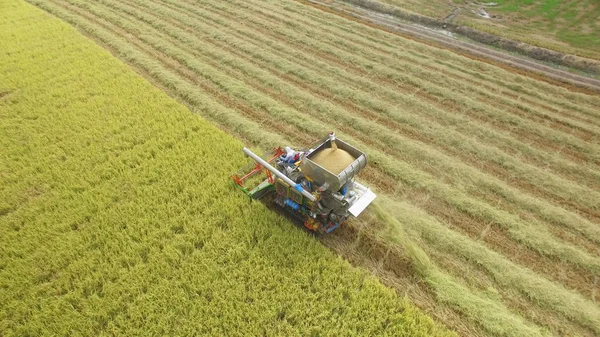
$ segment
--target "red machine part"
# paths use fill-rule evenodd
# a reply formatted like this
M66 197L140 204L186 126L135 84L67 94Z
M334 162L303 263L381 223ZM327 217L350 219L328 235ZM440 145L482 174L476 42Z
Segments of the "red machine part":
M243 182L249 177L257 173L263 169L262 165L256 162L254 169L240 178L237 174L233 175L232 178L235 183L241 187L243 187ZM267 162L271 163L277 158L286 153L281 147L278 147L273 149L273 156ZM274 183L274 179L272 174L269 170L265 170L268 181L272 184Z

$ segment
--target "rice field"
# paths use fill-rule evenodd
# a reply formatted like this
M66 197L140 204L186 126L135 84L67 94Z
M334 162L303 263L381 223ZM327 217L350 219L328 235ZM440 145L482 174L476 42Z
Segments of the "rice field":
M576 92L348 20L295 1L255 0L198 1L188 0L130 1L108 0L28 0L40 8L68 22L135 69L141 75L199 115L248 144L265 149L275 145L305 145L333 130L343 139L369 154L370 166L359 177L381 197L369 213L321 241L354 264L367 269L451 329L468 336L595 336L600 334L600 306L598 302L600 262L600 97Z
M245 160L239 150L243 144L181 105L69 25L24 2L0 0L0 336L243 336L274 335L349 336L376 335L399 336L456 336L365 271L353 267L317 241L259 203L251 203L231 187L228 177Z

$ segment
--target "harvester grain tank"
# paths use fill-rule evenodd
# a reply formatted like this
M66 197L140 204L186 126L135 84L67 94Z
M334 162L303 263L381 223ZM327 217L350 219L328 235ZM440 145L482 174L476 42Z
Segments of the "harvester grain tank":
M252 198L257 200L270 195L276 204L300 218L308 229L319 232L330 233L341 225L351 215L357 218L367 206L375 199L376 195L367 187L356 181L355 177L367 164L366 154L338 138L332 133L306 149L284 148L276 148L264 159L245 147L242 151L255 161L232 176L235 185Z

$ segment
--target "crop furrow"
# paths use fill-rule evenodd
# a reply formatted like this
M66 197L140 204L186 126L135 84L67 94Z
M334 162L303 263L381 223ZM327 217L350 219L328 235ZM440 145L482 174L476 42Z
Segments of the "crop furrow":
M596 107L600 101L589 96L580 95L580 98L584 98L583 102L589 100L594 102L588 102L591 106L582 110L584 106L572 104L569 100L560 100L551 95L543 95L547 90L530 92L527 87L522 86L523 77L513 76L520 81L507 82L506 73L497 71L489 75L491 66L482 64L478 62L464 58L460 59L462 67L440 60L454 57L443 50L429 47L418 53L415 47L424 48L423 46L416 46L404 39L362 26L349 28L353 23L344 21L334 24L329 16L326 21L319 13L302 6L286 6L285 9L275 8L269 12L280 14L292 20L285 23L290 26L300 30L307 25L314 26L317 22L319 28L325 31L325 27L329 27L331 33L345 32L344 38L368 45L372 48L379 50L383 53L395 53L399 47L409 45L411 50L405 50L418 60L436 63L459 71L455 74L464 73L485 81L479 81L478 84L486 86L490 82L514 91L506 95L522 97L524 92L541 99L533 104L540 104L547 108L563 114L569 114L573 110L581 110L586 117L580 116L583 120L597 124L600 122ZM251 3L265 10L264 3L243 2L248 7ZM557 111L555 105L563 106L564 110ZM547 89L553 90L557 87L546 85ZM387 42L393 40L400 44L392 44ZM572 93L563 91L559 96ZM482 73L471 70L473 69L481 69ZM431 54L438 57L432 59ZM446 71L442 67L439 71ZM296 15L290 16L290 12ZM550 102L553 105L545 105ZM374 35L380 37L375 39Z
M596 135L596 128L590 128L589 121L583 121L584 123L564 119L563 114L553 115L537 111L532 107L527 105L520 101L510 101L494 92L480 90L480 85L463 88L462 93L470 96L475 92L481 93L485 99L491 99L496 103L503 102L513 112L525 118L531 118L533 113L541 115L536 121L552 122L556 126L560 128L566 126L570 128L574 127L577 129L587 133L588 137L591 135ZM400 59L408 57L405 53L399 54L396 49L380 55L373 53L369 53L370 57L374 58L378 58L381 63L386 64L398 71L413 71L413 69L403 66L399 68L394 64L398 64ZM290 21L287 26L294 30L302 29L307 31L308 27L314 27L314 31L310 31L312 37L316 34L322 34L322 36L331 36L334 34L328 34L327 30L321 26L315 28L313 24L307 23L299 26L297 21L302 19L294 17L294 21ZM353 36L341 36L335 43L341 45L348 44L346 48L368 52L374 48L366 49L362 48L365 41L353 42ZM285 14L281 14L271 20L271 26L279 25L285 20L290 20ZM431 80L442 77L436 74L448 72L447 68L442 68L438 67L427 78ZM413 65L423 62L415 58L409 58L408 62ZM262 14L274 17L278 11L268 11ZM463 79L458 77L459 82L453 81L455 89L459 88L458 83L462 85ZM431 67L435 65L423 63L422 66ZM441 85L448 85L449 81L444 81ZM394 58L390 58L390 54L394 54ZM462 76L460 73L456 76Z

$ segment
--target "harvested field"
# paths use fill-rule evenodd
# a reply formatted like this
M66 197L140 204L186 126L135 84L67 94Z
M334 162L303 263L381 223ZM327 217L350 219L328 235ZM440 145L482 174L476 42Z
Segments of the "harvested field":
M463 335L520 336L566 335L593 336L600 334L600 307L597 302L600 254L600 96L576 92L351 21L294 1L225 0L221 1L163 0L158 1L80 0L28 1L78 28L166 92L219 127L254 146L266 148L276 145L306 145L334 129L340 138L369 154L370 166L360 177L380 195L377 206L367 215L322 241L354 263L369 269L390 286Z

